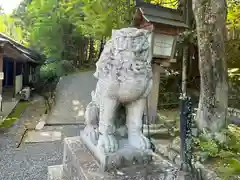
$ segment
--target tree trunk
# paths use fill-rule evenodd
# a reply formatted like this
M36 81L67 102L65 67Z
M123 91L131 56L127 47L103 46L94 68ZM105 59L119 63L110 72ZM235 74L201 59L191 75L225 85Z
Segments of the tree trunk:
M228 90L227 73L227 69L225 55L225 50L224 43L226 35L226 24L227 6L225 0L193 0L193 10L195 17L196 21L198 42L199 54L199 60L200 82L200 94L199 105L196 120L200 130L207 129L213 133L219 131L226 126L226 119L228 103Z
M99 59L104 48L105 43L104 38L102 38L100 43L100 47L99 51L98 58Z
M92 64L94 56L94 42L93 38L90 38L89 41L89 51L88 60L88 64Z

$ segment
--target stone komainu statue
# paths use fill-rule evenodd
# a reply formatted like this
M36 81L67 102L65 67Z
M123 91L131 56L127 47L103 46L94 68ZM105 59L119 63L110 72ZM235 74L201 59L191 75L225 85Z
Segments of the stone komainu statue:
M125 28L118 30L113 30L111 39L106 44L99 60L96 64L97 68L94 75L98 80L95 91L92 92L92 100L88 105L85 112L86 126L83 133L99 148L105 152L114 152L118 150L118 142L116 134L117 128L121 128L126 130L128 137L128 141L130 145L143 150L150 148L150 141L142 133L142 118L146 103L146 99L150 92L152 87L152 76L151 61L152 57L151 44L151 32L144 30L133 28ZM117 127L117 123L120 126L122 127Z

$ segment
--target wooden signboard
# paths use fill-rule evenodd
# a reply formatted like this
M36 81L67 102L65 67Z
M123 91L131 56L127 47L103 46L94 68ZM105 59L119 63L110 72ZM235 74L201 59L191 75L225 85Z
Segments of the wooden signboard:
M154 57L167 58L171 58L173 54L173 50L175 49L175 41L176 37L171 35L159 34L154 33L153 44L153 55Z

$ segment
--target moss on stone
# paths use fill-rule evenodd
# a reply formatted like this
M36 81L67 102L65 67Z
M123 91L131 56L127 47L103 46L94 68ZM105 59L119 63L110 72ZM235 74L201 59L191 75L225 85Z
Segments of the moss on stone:
M29 103L30 102L24 101L20 101L22 102L19 102L13 110L3 122L4 123L0 124L0 128L3 129L10 128L15 122L17 120L21 117L21 115L24 111Z

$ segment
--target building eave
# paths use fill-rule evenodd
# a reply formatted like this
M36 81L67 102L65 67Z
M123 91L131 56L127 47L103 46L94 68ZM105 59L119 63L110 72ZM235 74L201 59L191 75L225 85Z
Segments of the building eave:
M184 20L181 14L178 10L174 9L172 9L160 6L142 2L136 4L136 10L141 14L142 18L148 22L159 24L169 25L175 27L184 28L188 28L188 27L184 22Z
M14 48L18 49L21 53L26 54L29 58L33 59L36 63L40 63L42 62L37 62L44 58L44 55L36 52L33 50L28 48L14 40L6 35L2 33L0 33L0 42L7 42L11 44Z

